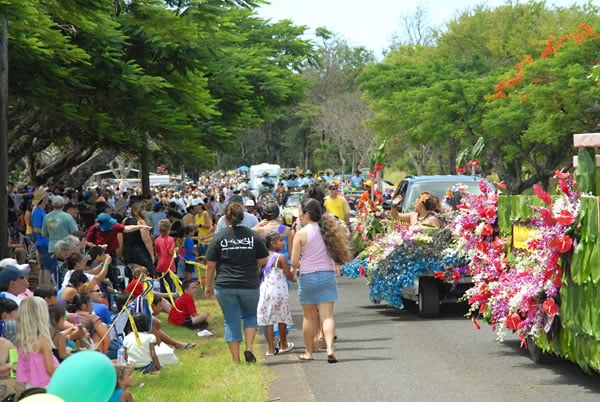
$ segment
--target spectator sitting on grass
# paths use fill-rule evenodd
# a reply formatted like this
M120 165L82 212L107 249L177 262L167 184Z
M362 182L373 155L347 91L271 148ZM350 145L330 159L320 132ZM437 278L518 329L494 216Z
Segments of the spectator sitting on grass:
M142 345L138 345L135 333L132 331L125 336L123 343L126 350L126 356L128 363L135 364L135 370L140 371L145 374L159 374L161 366L156 353L155 349L157 342L156 336L150 332L150 319L145 313L137 313L133 319Z
M0 336L7 339L14 344L16 343L16 318L18 307L19 307L15 301L11 299L5 298L0 298L0 318L4 323L4 333L0 334Z
M207 320L209 316L209 313L203 312L197 312L193 296L198 289L198 285L195 281L189 280L185 280L182 285L184 293L175 302L175 306L171 310L168 317L168 322L174 325L180 326L184 326L191 329L205 329L209 326Z
M162 310L161 306L164 300L162 297L155 294L151 307L152 317L152 332L157 338L157 344L163 342L177 349L188 349L193 348L196 344L183 342L175 339L166 333L162 329L162 322L158 317Z

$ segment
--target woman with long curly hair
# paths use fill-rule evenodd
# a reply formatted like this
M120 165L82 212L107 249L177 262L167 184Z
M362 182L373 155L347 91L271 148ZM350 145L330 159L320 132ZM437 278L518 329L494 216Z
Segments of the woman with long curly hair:
M340 265L352 259L347 237L342 227L330 216L323 216L321 204L317 200L310 198L305 198L300 205L299 219L302 229L294 236L291 261L292 268L298 271L298 293L303 312L303 333L306 351L300 356L300 360L312 360L314 336L319 327L319 323L316 317L320 317L327 348L327 362L332 363L337 363L333 343L335 334L334 303L338 299L337 280Z

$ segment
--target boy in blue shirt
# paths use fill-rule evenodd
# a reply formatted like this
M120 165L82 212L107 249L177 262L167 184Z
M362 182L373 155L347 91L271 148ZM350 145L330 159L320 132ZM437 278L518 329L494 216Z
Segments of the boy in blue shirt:
M194 239L191 237L194 232L194 228L191 226L186 226L184 229L184 245L185 253L184 260L186 261L185 266L185 273L184 280L191 280L195 267L195 265L187 262L190 261L196 262L197 252L195 246Z

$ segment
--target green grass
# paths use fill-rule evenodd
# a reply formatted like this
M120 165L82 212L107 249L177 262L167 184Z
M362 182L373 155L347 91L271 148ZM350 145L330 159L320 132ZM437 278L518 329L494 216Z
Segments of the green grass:
M136 402L186 401L267 401L266 383L269 379L266 367L259 363L250 365L243 362L238 366L233 365L227 345L223 339L223 316L215 298L205 300L201 299L196 302L198 310L210 312L210 331L216 336L201 338L197 336L195 330L169 325L165 312L160 315L164 331L178 340L196 343L196 347L186 350L176 350L176 354L180 361L176 364L165 366L157 376L134 373L134 384L129 390L133 395ZM263 348L259 344L261 336L259 331L255 341L255 353L260 362L262 353L258 352Z

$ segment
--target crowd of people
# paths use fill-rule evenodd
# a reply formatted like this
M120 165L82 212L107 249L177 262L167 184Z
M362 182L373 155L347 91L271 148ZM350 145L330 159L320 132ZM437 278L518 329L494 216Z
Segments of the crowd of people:
M224 332L234 363L240 363L240 343L245 340L244 358L248 362L256 362L253 346L258 326L266 326L267 356L290 352L295 346L285 337L292 320L289 304L289 283L297 281L303 312L303 331L306 350L301 359L310 360L320 340L325 343L329 362L335 362L333 304L337 299L336 277L339 273L339 264L352 258L347 244L350 209L337 183L313 176L309 171L274 182L266 177L259 189L253 189L245 175L217 173L194 184L155 188L151 197L142 197L136 190L125 185L100 185L81 190L66 188L60 183L52 188L40 186L19 191L10 183L8 187L8 226L10 247L15 257L0 261L0 378L14 386L5 392L17 394L24 389L46 388L56 367L78 350L94 349L119 362L116 400L134 400L123 387L131 375L123 366L146 373L160 373L161 364L155 350L161 342L178 349L190 349L194 344L178 341L164 332L158 314L166 311L169 323L201 331L208 329L208 313L196 311L194 298L203 279L206 297L215 296L223 312L225 325ZM303 202L296 212L296 222L290 228L281 223L281 210L289 194L303 190ZM133 324L122 319L124 308L133 311ZM144 307L144 295L153 292L152 305ZM183 293L178 295L175 289L182 280ZM10 359L16 350L17 362ZM203 262L206 266L205 276L201 269Z

